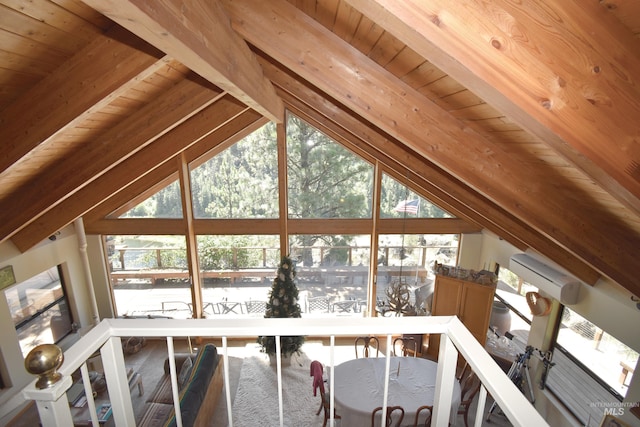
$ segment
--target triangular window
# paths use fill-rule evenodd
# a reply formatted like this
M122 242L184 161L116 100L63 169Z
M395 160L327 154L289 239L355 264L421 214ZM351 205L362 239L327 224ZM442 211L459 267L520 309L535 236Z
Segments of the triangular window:
M183 217L182 208L180 187L178 181L174 181L162 189L133 208L123 214L118 218L155 218L174 219Z
M403 184L386 174L382 174L382 181L380 207L380 218L453 218L453 216L419 195Z

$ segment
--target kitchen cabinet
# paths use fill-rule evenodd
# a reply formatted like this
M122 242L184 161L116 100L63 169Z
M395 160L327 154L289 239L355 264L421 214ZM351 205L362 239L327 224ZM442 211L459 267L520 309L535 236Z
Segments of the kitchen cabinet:
M437 275L435 281L432 308L432 316L443 316L456 315L470 331L483 347L484 346L489 325L496 286L495 284L482 284L451 277ZM432 359L437 359L438 355L440 334L431 334L428 339L427 355Z

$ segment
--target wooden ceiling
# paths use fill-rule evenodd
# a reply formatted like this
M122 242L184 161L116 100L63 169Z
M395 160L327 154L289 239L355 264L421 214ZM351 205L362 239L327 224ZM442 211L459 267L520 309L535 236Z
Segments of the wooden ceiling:
M193 160L219 144L242 136L268 120L282 122L286 107L374 158L390 171L413 182L425 195L470 223L491 231L523 250L532 248L557 262L591 285L604 275L640 297L640 81L640 0L542 0L527 2L464 0L266 0L156 0L0 0L0 237L25 251L81 216L89 232L101 232L99 219L175 177L180 163L175 159Z

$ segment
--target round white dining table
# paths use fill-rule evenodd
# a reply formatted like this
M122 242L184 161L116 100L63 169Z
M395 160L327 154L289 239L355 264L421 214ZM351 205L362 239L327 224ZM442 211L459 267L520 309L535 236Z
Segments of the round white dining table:
M337 415L342 417L341 426L370 426L372 412L375 408L383 405L386 357L378 358L361 358L350 360L335 366L335 402ZM402 406L405 412L403 425L413 423L417 409L421 406L434 404L436 384L437 363L423 358L405 357L392 357L390 364L390 375L388 393L388 406ZM455 379L454 390L451 408L451 422L455 422L455 419L461 398L460 384Z

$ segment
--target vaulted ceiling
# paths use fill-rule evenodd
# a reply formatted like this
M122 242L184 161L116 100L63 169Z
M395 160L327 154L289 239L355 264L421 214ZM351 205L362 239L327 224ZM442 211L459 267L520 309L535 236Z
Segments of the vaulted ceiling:
M221 0L34 0L28 1L0 0L0 242L10 240L23 252L81 216L89 232L101 233L99 219L166 183L184 162L193 160L222 143L237 139L269 120L283 122L285 107L332 132L415 184L435 202L469 222L494 233L523 250L529 248L548 256L590 285L603 275L640 296L640 76L640 0L540 0L527 2L467 0Z

